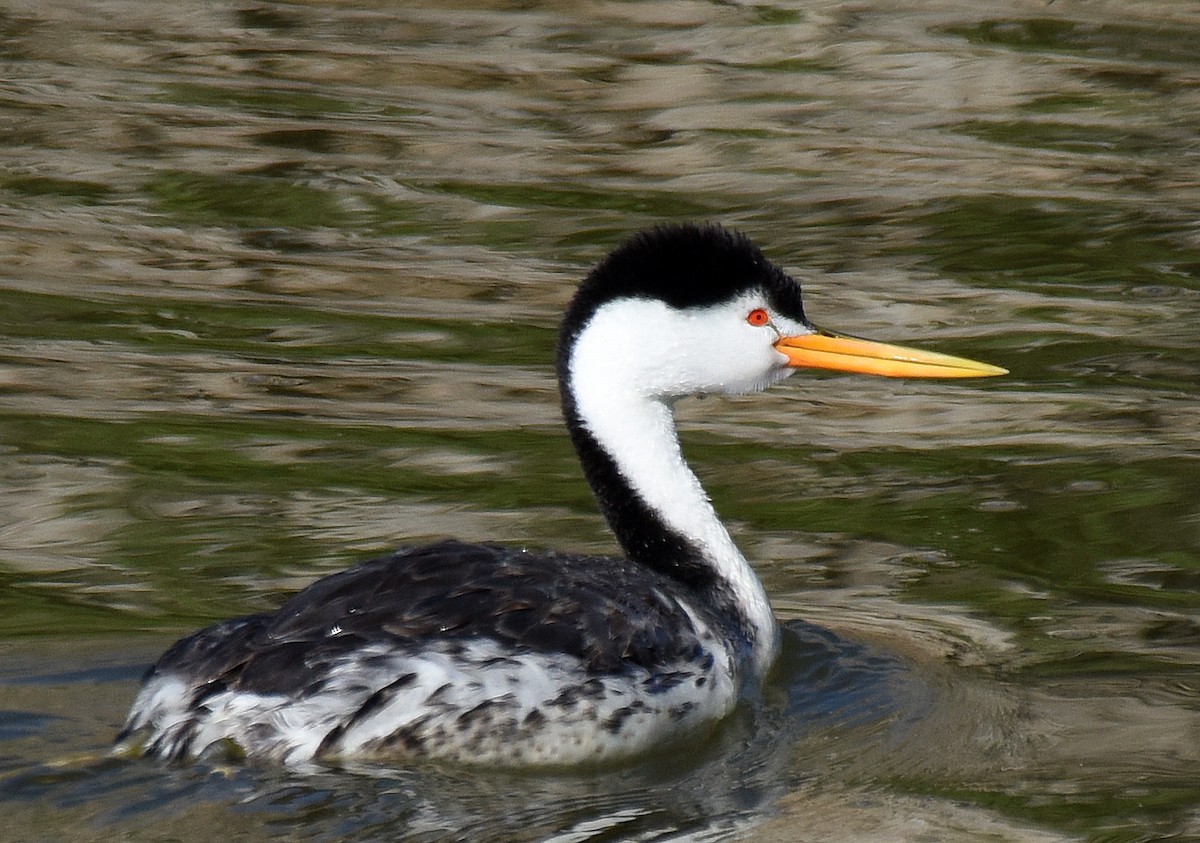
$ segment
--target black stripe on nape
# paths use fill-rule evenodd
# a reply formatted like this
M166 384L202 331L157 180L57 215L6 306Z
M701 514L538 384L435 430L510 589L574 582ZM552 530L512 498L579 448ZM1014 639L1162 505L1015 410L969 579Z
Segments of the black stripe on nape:
M695 592L708 593L717 583L718 577L712 566L689 540L666 525L624 478L612 458L586 429L578 417L573 398L564 390L564 411L568 416L568 427L586 477L595 494L597 502L623 550L632 561L672 578Z

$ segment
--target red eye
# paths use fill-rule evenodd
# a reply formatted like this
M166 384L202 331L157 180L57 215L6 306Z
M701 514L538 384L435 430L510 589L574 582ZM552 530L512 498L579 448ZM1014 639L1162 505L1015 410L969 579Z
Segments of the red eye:
M753 326L764 326L770 323L770 315L765 309L757 308L749 312L747 318L747 322Z

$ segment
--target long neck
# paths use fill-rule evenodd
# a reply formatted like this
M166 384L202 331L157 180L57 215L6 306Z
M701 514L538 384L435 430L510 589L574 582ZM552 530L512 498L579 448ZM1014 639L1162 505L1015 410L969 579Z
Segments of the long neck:
M577 390L572 377L563 380L563 410L588 481L616 537L630 559L673 578L695 592L720 613L731 618L749 647L748 658L757 674L763 674L776 654L779 633L762 584L733 542L693 472L682 457L671 405L662 399L647 398L620 388L620 383L589 382L585 390Z

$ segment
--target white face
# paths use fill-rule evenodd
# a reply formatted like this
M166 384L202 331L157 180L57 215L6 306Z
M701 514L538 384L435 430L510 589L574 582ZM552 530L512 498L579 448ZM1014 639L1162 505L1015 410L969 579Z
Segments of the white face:
M782 336L812 333L809 327L773 312L762 294L747 293L735 300L705 308L677 310L656 299L619 299L599 308L578 339L570 366L576 389L605 381L603 392L616 385L647 397L670 400L699 392L737 394L762 390L793 372L786 366L787 358L772 347ZM767 321L763 321L755 311L766 311Z

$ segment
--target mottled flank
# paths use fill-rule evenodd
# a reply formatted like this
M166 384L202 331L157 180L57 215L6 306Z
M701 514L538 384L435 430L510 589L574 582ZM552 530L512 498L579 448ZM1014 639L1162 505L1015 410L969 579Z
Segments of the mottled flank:
M715 633L724 624L674 595L678 588L658 574L619 559L535 554L496 547L447 542L369 562L314 583L272 615L256 615L215 625L176 643L150 671L120 740L161 758L193 757L232 743L248 755L294 762L347 755L422 756L495 763L572 763L629 756L664 738L724 716L736 700L734 643Z

